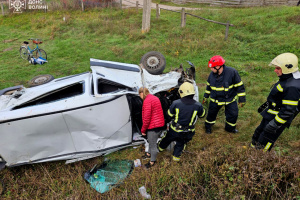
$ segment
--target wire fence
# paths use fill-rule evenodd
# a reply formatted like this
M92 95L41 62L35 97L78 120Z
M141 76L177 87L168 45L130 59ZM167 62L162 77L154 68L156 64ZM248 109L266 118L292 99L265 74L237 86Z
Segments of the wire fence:
M225 35L224 41L225 40L227 40L230 26L234 26L232 23L231 25L229 21L227 21L227 23L220 22L204 18L200 16L195 15L190 13L185 12L185 8L181 8L183 9L180 11L173 10L164 8L160 8L158 4L156 6L156 15L157 19L159 19L161 12L160 10L164 10L173 12L180 13L181 15L181 27L185 27L186 25L186 16L189 15L193 17L195 17L202 20L213 23L226 26Z

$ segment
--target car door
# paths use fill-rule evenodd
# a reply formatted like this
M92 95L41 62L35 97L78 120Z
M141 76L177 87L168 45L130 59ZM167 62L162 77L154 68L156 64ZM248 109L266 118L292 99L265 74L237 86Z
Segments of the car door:
M141 78L139 66L135 65L106 61L101 60L91 59L92 78L90 86L91 86L92 90L86 89L87 91L91 91L91 97L94 103L87 107L66 112L64 112L64 117L71 133L77 152L94 152L107 150L129 144L132 142L132 125L130 109L126 94L138 94L138 88L141 87Z
M11 119L0 124L0 131L1 135L0 144L0 150L1 154L7 163L7 165L17 165L23 163L38 162L71 158L76 151L72 138L64 118L63 112L66 110L76 109L76 102L83 102L77 99L83 98L84 90L84 81L74 81L74 82L57 87L57 88L29 101L15 107L7 112L6 113L7 119Z
M99 97L95 97L95 102L88 106L66 112L63 113L65 121L72 136L74 145L75 145L77 153L82 154L96 153L128 144L132 142L132 136L131 117L126 95L112 97L114 98Z

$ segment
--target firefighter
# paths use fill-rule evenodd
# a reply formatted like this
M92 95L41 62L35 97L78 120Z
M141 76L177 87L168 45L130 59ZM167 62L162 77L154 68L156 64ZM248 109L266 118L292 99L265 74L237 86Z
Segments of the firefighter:
M211 127L215 124L217 115L220 109L225 105L225 114L226 116L225 129L227 132L236 133L239 131L236 128L236 123L238 116L238 109L237 98L241 107L245 106L246 99L246 95L244 85L237 71L233 68L225 66L225 61L222 56L216 55L211 58L208 63L208 66L212 71L209 76L207 81L207 85L202 103L202 104L206 103L208 98L210 99L209 107L207 117L205 121L205 128L207 135L212 133Z
M285 128L289 127L293 119L295 118L299 111L300 89L300 73L298 70L298 59L296 55L291 53L283 53L274 58L269 65L275 67L274 73L275 72L279 78L278 82L275 83L270 92L267 98L267 102L260 107L259 111L263 118L260 124L256 129L253 135L252 140L251 146L259 149L263 148L265 152L266 151L270 151L274 144ZM263 105L267 105L265 109L261 112Z
M184 82L179 88L178 92L179 92L181 98L173 102L168 110L168 114L172 119L170 123L169 129L165 136L161 139L158 145L159 151L162 151L168 147L171 142L176 141L176 145L174 146L173 157L173 161L179 161L183 150L187 142L191 140L195 133L195 124L198 117L205 117L205 111L201 104L193 99L195 93L194 86L188 82Z

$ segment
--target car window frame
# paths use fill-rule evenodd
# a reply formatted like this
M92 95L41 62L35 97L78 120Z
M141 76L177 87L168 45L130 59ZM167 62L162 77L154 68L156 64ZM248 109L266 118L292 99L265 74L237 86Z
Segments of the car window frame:
M12 110L18 110L24 108L39 106L47 104L49 104L64 100L78 96L84 95L86 92L86 85L85 80L81 80L83 81L78 81L76 82L62 87L51 91L35 98L25 102L19 105L15 106ZM73 86L77 84L81 84L82 86L82 93L71 96L66 97L43 103L34 105L25 106L25 105L41 99L53 94L55 94L55 92L59 92L63 90Z

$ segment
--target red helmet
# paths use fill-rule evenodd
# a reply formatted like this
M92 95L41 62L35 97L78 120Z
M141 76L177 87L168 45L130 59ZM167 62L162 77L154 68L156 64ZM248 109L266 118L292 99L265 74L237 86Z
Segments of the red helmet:
M209 68L213 68L217 66L221 66L224 65L225 61L226 60L222 59L224 58L218 55L214 56L209 60L208 65Z

